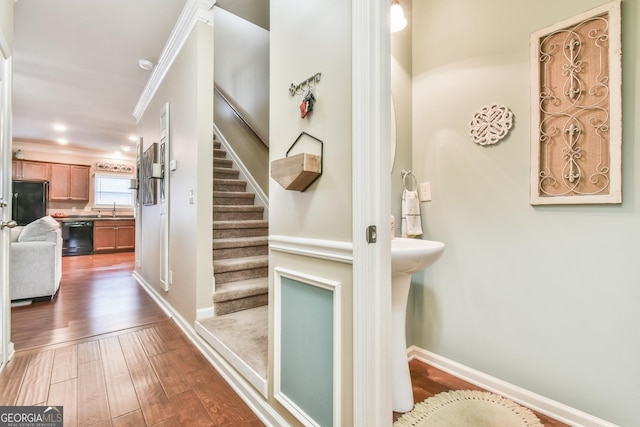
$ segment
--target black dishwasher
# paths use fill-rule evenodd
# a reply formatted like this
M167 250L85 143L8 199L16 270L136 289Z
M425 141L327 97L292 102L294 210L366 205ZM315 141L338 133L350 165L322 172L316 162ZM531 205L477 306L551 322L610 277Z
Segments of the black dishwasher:
M89 255L93 253L93 221L78 220L78 221L63 222L62 227L63 247L62 254L64 256Z

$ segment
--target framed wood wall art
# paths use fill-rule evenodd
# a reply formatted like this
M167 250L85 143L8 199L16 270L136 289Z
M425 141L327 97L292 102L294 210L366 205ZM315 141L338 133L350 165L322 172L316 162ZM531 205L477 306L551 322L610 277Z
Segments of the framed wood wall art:
M550 204L598 204L622 202L622 174L621 31L620 0L616 0L531 34L531 63L532 71L531 98L531 184L530 201L531 205Z
M153 164L157 162L157 149L158 143L154 142L143 152L142 165L143 178L140 184L142 192L143 205L153 205L157 203L157 185L156 180L152 178L153 170Z

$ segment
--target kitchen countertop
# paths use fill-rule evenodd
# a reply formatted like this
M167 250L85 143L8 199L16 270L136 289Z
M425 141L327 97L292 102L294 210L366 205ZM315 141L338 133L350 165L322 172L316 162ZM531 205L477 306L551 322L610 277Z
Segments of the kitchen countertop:
M58 218L53 218L62 222L86 221L104 221L127 220L135 220L134 216L115 216L117 217L105 216L100 217L94 216L79 216L75 217L69 216L68 217Z

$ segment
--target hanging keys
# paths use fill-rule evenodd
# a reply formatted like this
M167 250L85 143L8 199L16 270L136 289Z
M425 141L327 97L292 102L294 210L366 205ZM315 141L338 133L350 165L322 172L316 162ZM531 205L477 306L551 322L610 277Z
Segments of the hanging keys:
M309 90L305 95L304 99L300 105L301 118L305 118L309 113L313 111L314 105L316 101L316 99L311 90Z

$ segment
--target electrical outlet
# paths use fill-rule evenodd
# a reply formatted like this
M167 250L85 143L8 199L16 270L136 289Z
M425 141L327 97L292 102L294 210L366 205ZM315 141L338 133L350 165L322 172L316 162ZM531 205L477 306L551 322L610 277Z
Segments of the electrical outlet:
M168 279L169 285L172 285L172 273L171 269L168 273Z
M431 189L431 185L430 182L423 182L425 183L420 183L419 188L419 195L420 201L424 202L433 200L432 199Z

